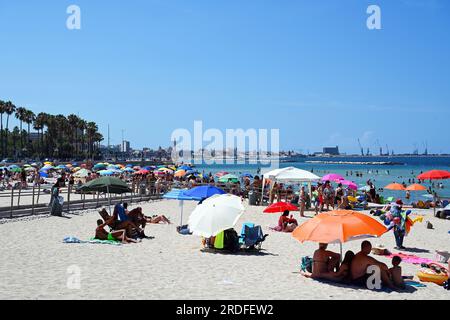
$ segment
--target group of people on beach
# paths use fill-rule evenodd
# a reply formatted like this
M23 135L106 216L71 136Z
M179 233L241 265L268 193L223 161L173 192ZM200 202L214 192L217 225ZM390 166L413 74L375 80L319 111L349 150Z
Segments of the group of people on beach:
M157 216L157 215L150 217L143 214L142 207L138 207L132 210L128 210L128 203L119 203L115 205L112 216L109 215L104 207L99 213L103 219L97 219L97 227L95 231L95 239L104 240L119 241L123 243L134 243L139 242L143 239L151 239L154 237L147 236L144 231L147 224L158 224L160 223L171 224L171 222L166 216L162 215ZM108 226L111 231L104 230Z
M392 289L405 289L405 284L402 275L402 271L400 264L402 260L399 256L394 256L392 260L392 268L370 256L373 247L369 241L363 241L361 245L361 251L355 254L353 251L347 251L342 262L340 254L327 250L328 245L323 243L319 243L319 248L314 253L312 260L312 272L303 272L303 275L315 279L319 279L365 287L373 272L368 268L372 266L377 267L380 272L381 281L383 286Z

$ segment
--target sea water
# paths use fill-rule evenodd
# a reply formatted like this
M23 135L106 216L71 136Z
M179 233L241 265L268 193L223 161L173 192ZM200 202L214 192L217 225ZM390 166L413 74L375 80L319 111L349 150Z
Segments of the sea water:
M408 179L415 179L415 183L418 183L417 177L420 173L436 169L450 171L450 156L427 156L406 157L396 156L394 157L313 157L292 159L285 162L280 162L279 167L294 167L312 172L321 177L329 173L336 173L341 175L346 179L355 182L361 187L366 185L369 179L374 183L377 189L382 188L389 184L394 182L410 184ZM258 174L258 169L262 169L265 167L254 164L235 164L196 165L196 169L201 173L207 174L211 173L214 174L220 171L225 171L238 176L248 173L254 176ZM427 191L411 191L411 199L406 201L404 191L397 191L385 190L381 193L385 198L391 196L397 198L401 198L404 202L408 203L419 200L427 200ZM450 179L446 180L434 180L435 187L434 189L441 198L450 198ZM397 165L365 164L351 164L309 163L309 161L359 162L374 162L376 163L387 162L402 163ZM426 181L421 184L427 188L431 185L430 181ZM443 189L436 188L441 181L444 187ZM355 172L362 173L362 177L356 177Z

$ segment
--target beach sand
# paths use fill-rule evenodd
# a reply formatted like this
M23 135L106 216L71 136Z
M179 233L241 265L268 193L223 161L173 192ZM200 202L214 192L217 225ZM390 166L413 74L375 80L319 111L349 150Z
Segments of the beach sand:
M99 216L96 210L72 214L67 218L47 217L26 218L13 221L0 221L1 254L0 273L0 299L234 299L284 299L288 300L305 299L420 299L433 300L450 298L450 292L434 284L426 284L426 288L417 288L411 292L378 292L335 284L327 284L302 277L298 272L301 256L311 255L318 245L314 243L300 243L289 234L273 232L267 228L277 223L278 215L262 214L263 207L251 207L246 204L246 211L236 226L236 230L240 231L242 223L249 221L262 225L264 232L270 234L263 245L264 251L260 254L240 254L236 255L201 252L201 238L194 236L182 236L177 233L175 227L179 222L180 209L177 201L163 200L141 204L146 215L163 214L171 218L174 225L149 225L145 233L157 237L152 240L145 240L141 243L117 246L94 244L66 244L62 243L63 237L74 236L87 241L92 236ZM435 230L426 229L426 222L416 224L411 233L405 240L405 246L416 250L415 254L425 258L433 258L435 250L450 250L450 221L433 218L432 210L413 211L426 217L423 221L432 221ZM71 276L69 266L79 267L81 278L79 289L69 289L67 283ZM382 244L391 250L395 245L393 233L389 233L380 238L370 240L374 244ZM420 266L402 263L404 275L415 275ZM344 250L358 251L361 240L344 244ZM196 205L192 202L184 202L185 221ZM338 245L330 245L329 249L339 252ZM391 266L389 259L378 258Z

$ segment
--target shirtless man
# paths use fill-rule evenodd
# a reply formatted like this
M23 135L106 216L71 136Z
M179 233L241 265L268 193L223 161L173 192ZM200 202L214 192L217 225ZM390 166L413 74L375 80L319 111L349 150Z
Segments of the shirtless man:
M324 279L335 280L336 278L335 272L339 269L340 258L340 254L329 251L326 250L328 245L324 243L319 243L319 249L314 252L313 259L312 278L320 278Z
M371 257L368 255L371 253L372 247L371 243L368 241L364 241L361 245L361 251L355 255L352 261L351 266L351 278L353 283L366 287L367 285L367 279L372 275L367 273L367 268L373 265L379 267L381 272L381 280L383 284L387 287L391 289L395 289L395 288L390 278L390 274L388 268L386 264L382 263Z

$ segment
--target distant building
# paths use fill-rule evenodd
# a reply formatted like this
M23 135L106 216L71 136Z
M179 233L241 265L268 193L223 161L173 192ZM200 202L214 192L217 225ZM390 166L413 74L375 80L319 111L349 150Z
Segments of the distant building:
M324 147L323 150L323 154L335 155L339 155L340 154L338 146L334 147Z
M131 151L130 142L125 140L122 143L121 152L125 153L129 153Z

